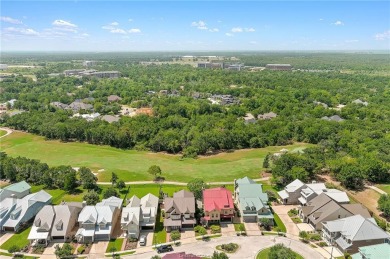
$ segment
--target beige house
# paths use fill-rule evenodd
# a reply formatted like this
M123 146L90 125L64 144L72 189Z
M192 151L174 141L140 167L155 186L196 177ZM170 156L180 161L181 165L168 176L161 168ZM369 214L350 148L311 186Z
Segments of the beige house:
M366 218L372 217L371 216L367 209L363 205L359 204L339 204L324 193L323 193L318 196L310 201L307 206L303 206L299 208L299 214L302 220L307 223L311 224L316 230L322 230L322 223L326 221L330 221L344 218L349 217L355 215L360 215Z
M164 212L165 210L164 226L167 231L184 228L189 228L193 227L196 223L195 214L195 198L193 193L183 190L180 191L173 194L173 198L168 197L164 199Z

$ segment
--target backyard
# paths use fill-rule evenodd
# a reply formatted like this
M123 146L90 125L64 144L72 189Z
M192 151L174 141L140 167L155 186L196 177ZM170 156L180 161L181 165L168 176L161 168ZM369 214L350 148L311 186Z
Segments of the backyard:
M285 147L292 152L302 149L309 146L309 144L299 143L287 146L274 146L257 149L248 149L225 153L194 159L182 159L180 155L173 155L162 153L153 153L145 151L125 150L115 148L107 146L86 144L87 143L71 142L65 143L55 140L46 140L42 137L27 133L19 132L14 132L2 139L1 150L5 152L10 156L21 156L33 159L38 159L50 165L48 166L69 165L76 167L87 166L93 170L97 175L99 181L110 182L111 172L115 172L123 181L133 181L152 180L153 176L147 173L148 168L152 165L157 165L161 167L162 171L162 175L166 180L183 182L187 182L192 179L197 178L202 178L205 182L218 181L232 181L235 179L246 176L253 178L259 178L259 172L261 171L263 159L268 152L277 152Z

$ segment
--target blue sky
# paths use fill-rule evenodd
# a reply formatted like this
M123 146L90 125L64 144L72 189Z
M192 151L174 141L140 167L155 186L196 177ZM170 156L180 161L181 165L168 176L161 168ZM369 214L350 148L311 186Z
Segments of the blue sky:
M227 50L390 50L390 1L323 1L194 1L86 1L1 1L1 50L6 51L22 50L27 51L150 51Z

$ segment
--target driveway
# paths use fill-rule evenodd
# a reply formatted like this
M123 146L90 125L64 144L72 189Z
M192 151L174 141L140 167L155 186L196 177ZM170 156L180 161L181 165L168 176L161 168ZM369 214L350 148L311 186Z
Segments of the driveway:
M232 223L222 223L220 224L221 228L221 232L223 236L235 236L236 234L234 227L234 224Z
M146 245L144 246L152 246L153 244L153 230L141 230L140 235L141 237L142 235L146 236ZM138 241L138 246L136 247L140 247L140 246Z
M48 246L45 249L43 253L43 255L54 255L56 245L60 245L58 246L62 247L64 243L58 243L50 242Z
M1 235L0 238L0 245L4 244L6 241L14 235L14 233L5 233Z
M294 240L282 237L268 236L249 236L245 237L241 236L237 237L230 236L228 237L223 237L210 239L209 241L198 241L188 244L183 244L178 247L174 247L174 252L184 252L206 257L210 257L215 250L215 246L232 242L238 244L240 247L238 251L233 254L229 254L229 258L236 259L253 259L260 250L272 246L277 243L282 243L293 250L296 251L306 259L319 259L324 258L319 252L307 245L299 241ZM136 254L128 256L122 256L122 258L137 259L141 259L150 258L157 254L155 250L148 252Z
M276 206L273 206L272 208L274 212L278 215L286 227L287 233L290 237L294 239L299 240L299 230L297 226L288 215L288 211L295 208L299 208L298 207L297 205L280 205Z
M195 231L192 229L182 229L181 232L181 240L183 240L191 238L195 238Z
M256 236L261 235L261 232L258 224L256 223L249 223L245 222L244 224L245 226L246 232L248 236L252 236L254 235Z
M100 241L98 242L94 242L92 245L90 252L90 254L102 254L106 253L106 251L109 241Z

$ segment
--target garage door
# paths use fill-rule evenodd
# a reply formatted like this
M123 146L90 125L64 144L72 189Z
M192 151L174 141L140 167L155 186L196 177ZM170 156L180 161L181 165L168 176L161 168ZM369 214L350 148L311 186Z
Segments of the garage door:
M109 235L107 234L108 235L104 234L106 235L95 235L95 241L100 241L104 240L108 241L109 239Z
M12 227L3 227L4 231L14 231L14 228Z
M52 239L55 240L63 240L66 238L63 236L52 236Z
M257 222L257 217L255 216L245 216L244 218L243 216L243 221L246 222L254 223Z
M142 226L141 229L146 230L152 230L155 228L152 226Z

